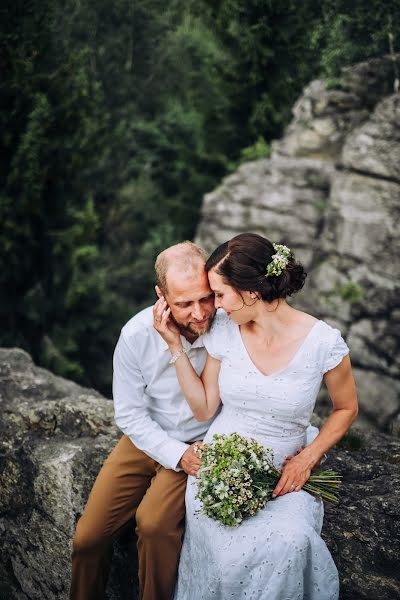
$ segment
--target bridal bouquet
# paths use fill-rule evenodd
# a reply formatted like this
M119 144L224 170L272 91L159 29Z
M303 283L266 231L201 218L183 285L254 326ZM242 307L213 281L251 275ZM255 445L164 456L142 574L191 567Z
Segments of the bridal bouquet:
M272 492L280 478L282 472L275 468L272 462L273 455L271 450L265 448L256 441L234 433L230 435L214 434L212 442L203 448L197 447L196 451L202 460L197 482L198 486L197 497L201 500L203 513L224 525L235 526L239 525L244 518L256 514L272 498ZM308 492L332 502L337 502L341 476L331 469L326 469L312 475L302 488Z

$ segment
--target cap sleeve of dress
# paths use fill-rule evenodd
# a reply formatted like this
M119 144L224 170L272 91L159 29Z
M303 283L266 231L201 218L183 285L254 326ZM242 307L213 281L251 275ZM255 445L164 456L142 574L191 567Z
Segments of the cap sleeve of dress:
M204 345L209 355L219 360L223 360L225 354L228 347L229 342L228 340L232 323L228 316L223 311L218 311L213 323L210 331L203 336Z
M323 363L323 371L324 373L338 366L345 356L349 354L349 349L341 334L339 330L329 327L330 331L328 336L326 350Z

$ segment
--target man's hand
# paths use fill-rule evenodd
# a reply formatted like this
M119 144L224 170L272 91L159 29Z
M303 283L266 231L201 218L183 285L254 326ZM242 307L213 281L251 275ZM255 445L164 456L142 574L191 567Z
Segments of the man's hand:
M195 447L198 446L202 447L204 445L200 442L196 441L185 451L178 465L180 467L189 475L196 476L199 468L200 468L200 460L199 456L195 453Z

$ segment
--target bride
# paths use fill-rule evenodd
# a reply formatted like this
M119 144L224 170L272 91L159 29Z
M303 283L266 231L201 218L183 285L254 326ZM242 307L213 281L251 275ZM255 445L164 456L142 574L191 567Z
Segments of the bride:
M210 441L214 433L237 433L256 439L274 452L274 464L284 471L273 493L274 498L263 509L236 528L226 527L199 512L201 506L196 497L196 479L189 476L186 495L186 531L181 555L175 600L248 600L337 600L339 591L338 573L332 558L320 535L323 518L323 502L304 491L302 487L325 452L340 440L357 415L357 397L347 347L339 332L323 321L289 306L284 298L302 289L306 275L301 265L286 246L275 244L259 235L248 233L239 235L215 249L206 264L210 285L215 294L215 305L226 313L219 314L210 332L203 337L209 357L199 379L182 347L178 331L169 317L170 311L164 298L160 298L154 307L155 327L168 343L184 395L196 419L207 420L222 406L204 441ZM314 441L305 448L306 431L319 389L324 379L333 404L332 412Z

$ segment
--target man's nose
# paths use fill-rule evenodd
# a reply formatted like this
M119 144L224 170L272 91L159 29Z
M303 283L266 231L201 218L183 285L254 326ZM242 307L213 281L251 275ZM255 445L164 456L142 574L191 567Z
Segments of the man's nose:
M205 319L206 315L204 307L199 303L197 303L193 305L192 314L193 318L199 321L201 321Z

